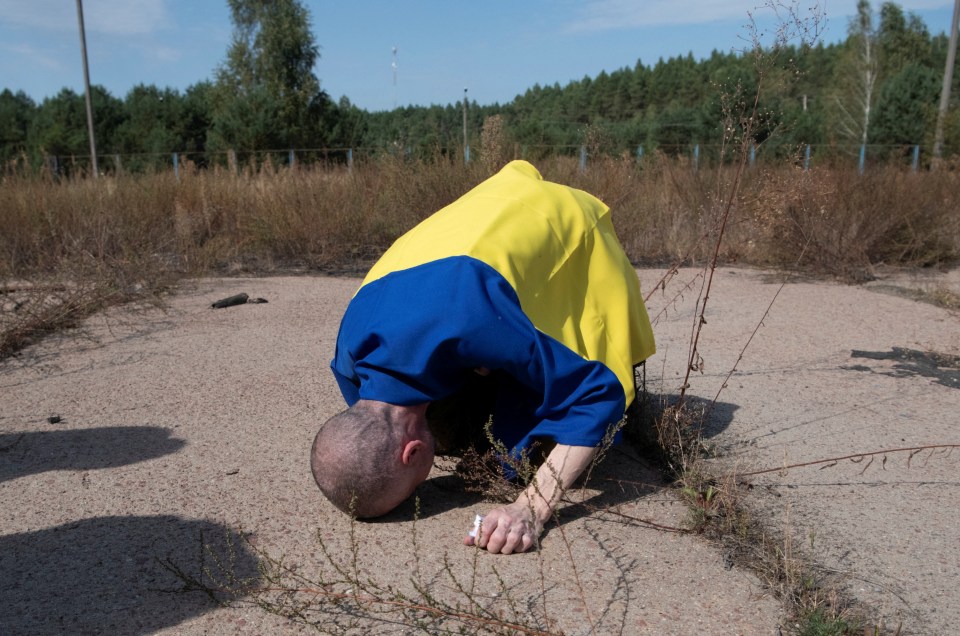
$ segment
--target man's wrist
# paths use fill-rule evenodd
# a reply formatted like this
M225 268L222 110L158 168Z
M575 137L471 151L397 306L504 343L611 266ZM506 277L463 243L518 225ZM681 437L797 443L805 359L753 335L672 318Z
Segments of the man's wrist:
M553 514L555 506L549 501L534 483L529 486L519 498L527 508L531 511L534 521L542 527L550 519Z

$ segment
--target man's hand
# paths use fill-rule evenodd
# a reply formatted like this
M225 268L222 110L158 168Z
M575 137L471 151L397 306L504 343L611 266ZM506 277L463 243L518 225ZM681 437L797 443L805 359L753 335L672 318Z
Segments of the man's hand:
M552 515L565 489L576 480L596 454L596 448L564 445L557 444L540 467L534 480L514 503L494 509L484 517L476 538L476 545L492 553L510 554L529 550L537 544L545 523ZM474 545L475 539L469 536L464 539L464 545Z
M544 525L534 518L534 514L526 497L522 495L519 500L511 504L494 509L483 518L476 538L468 536L464 539L464 545L476 545L492 553L510 554L516 552L526 552L536 545Z

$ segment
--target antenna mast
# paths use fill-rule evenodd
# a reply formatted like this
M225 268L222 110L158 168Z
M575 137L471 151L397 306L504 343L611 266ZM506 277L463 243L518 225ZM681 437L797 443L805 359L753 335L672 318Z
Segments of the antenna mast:
M392 64L391 64L393 76L393 108L396 109L397 105L397 69L398 71L397 55L398 49L395 45L392 49Z

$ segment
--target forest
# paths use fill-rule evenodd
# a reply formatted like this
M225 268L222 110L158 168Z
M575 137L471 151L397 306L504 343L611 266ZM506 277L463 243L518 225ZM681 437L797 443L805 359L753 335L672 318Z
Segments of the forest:
M690 54L649 63L640 59L616 70L559 85L535 85L506 104L466 103L467 147L480 148L485 128L497 127L495 138L513 145L512 154L529 158L578 152L581 147L611 156L659 152L671 155L718 152L731 105L759 94L761 116L751 129L758 152L786 156L812 145L818 155L855 155L863 147L874 159L908 158L916 145L928 152L932 146L949 40L945 34L933 34L919 17L888 1L875 8L861 0L842 43L794 42L736 53L715 51L703 60ZM354 106L347 95L336 99L326 94L313 70L320 51L310 31L310 14L298 1L229 0L234 28L233 42L211 79L180 90L140 84L119 98L96 84L91 89L98 157L113 159L102 163L133 170L170 165L171 152L200 165L224 159L229 151L245 157L274 152L281 164L297 158L345 161L348 156L386 152L420 156L464 152L464 103L407 107L372 113ZM82 163L89 158L84 96L68 88L38 103L22 92L6 87L0 94L0 161L8 169ZM943 154L960 154L960 117L954 96L944 124ZM952 95L957 96L960 73L954 73Z

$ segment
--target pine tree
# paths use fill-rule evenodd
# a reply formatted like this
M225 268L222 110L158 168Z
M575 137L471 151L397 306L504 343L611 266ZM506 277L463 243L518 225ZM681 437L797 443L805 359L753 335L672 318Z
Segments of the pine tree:
M16 158L27 151L27 129L36 109L35 103L22 91L14 93L5 88L0 94L0 162L5 163Z

